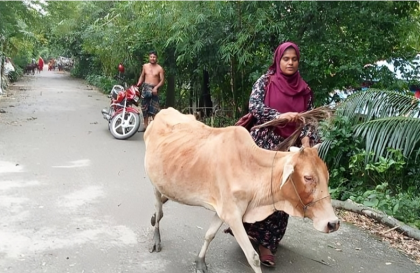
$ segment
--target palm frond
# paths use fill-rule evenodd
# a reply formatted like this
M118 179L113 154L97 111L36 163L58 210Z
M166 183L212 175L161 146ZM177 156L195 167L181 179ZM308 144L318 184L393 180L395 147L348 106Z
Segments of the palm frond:
M327 160L327 154L331 147L333 142L332 140L327 140L323 141L318 149L319 157L325 161ZM332 160L333 164L336 164L341 161L340 160L343 154L343 150L339 150L335 158Z
M368 154L370 152L374 152L373 159L376 160L381 156L387 155L387 148L399 149L405 157L410 157L417 148L417 152L414 157L417 158L420 154L420 118L402 117L390 117L388 118L382 118L359 124L354 127L354 136L363 138L366 144L365 148Z
M360 123L380 118L400 116L413 117L420 117L420 101L415 99L412 95L404 94L400 92L384 90L378 90L372 89L364 92L357 92L350 96L337 107L336 114L349 117L352 120L354 120L354 124Z

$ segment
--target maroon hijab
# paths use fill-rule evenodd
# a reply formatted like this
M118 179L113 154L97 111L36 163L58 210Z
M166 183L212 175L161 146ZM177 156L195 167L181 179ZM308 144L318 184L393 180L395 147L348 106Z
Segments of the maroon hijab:
M280 68L280 62L285 50L291 47L295 49L299 61L300 59L300 53L297 45L291 42L286 42L280 45L279 45L275 52L273 63L269 68L268 72L270 76L269 83L266 88L266 93L264 103L271 108L276 109L279 113L294 112L303 112L307 110L308 104L313 94L307 83L301 78L299 71L290 76L283 74ZM296 129L296 123L290 123L283 127L277 127L276 130L278 134L285 138L291 135Z

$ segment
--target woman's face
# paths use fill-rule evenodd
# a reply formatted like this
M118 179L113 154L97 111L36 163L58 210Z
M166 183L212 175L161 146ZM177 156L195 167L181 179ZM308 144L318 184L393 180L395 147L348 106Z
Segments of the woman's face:
M299 63L298 58L296 52L294 48L289 48L285 50L280 62L280 68L283 74L288 75L293 75L298 69Z

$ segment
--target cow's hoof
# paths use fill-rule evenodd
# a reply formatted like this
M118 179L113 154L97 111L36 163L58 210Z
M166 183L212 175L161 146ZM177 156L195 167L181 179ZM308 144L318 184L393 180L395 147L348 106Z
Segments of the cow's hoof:
M207 273L207 271L208 273L207 268L206 269L202 268L203 269L196 268L196 269L195 273Z
M150 253L152 253L156 251L156 252L160 252L161 250L161 245L159 244L154 244L149 250Z
M196 261L196 268L195 272L198 273L205 273L209 272L207 270L207 266L205 262L204 258L201 258L197 257L195 263Z

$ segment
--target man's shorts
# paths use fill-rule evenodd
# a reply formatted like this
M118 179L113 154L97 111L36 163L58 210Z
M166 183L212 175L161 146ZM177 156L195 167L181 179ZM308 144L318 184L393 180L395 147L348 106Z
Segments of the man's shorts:
M142 89L142 95L141 108L144 118L146 118L149 116L153 116L157 114L160 111L159 98L157 95L152 94L150 98L150 93L151 93L154 86L149 84L144 83Z

